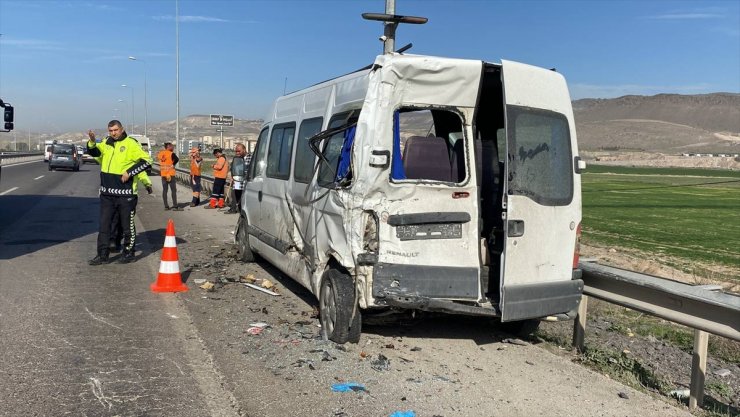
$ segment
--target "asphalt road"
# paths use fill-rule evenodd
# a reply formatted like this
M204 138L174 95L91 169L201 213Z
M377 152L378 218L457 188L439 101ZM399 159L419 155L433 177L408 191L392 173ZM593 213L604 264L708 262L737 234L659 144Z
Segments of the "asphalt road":
M99 205L97 194L99 179L97 166L87 165L79 172L47 171L46 164L40 162L3 168L0 203L0 332L0 415L14 416L105 415L153 415L184 416L235 415L230 397L220 386L217 375L203 358L203 347L193 327L186 323L187 313L173 303L174 294L152 294L147 286L156 276L159 260L147 255L128 266L114 264L92 268L85 262L94 255ZM149 254L155 252L148 246L146 231L141 231L139 250Z
M179 212L163 211L159 177L153 177L155 196L140 194L137 215L137 262L90 267L86 261L94 255L98 220L98 167L86 164L80 172L48 172L43 161L14 167L3 167L0 194L0 416L272 416L387 417L394 411L415 410L417 417L446 416L691 416L684 410L627 387L530 343L512 344L502 341L511 336L497 333L481 321L451 317L408 325L365 326L360 343L341 346L320 340L317 318L311 314L316 298L265 263L240 264L230 256L235 216L198 207ZM156 278L167 219L175 220L181 272L191 291L177 294L152 294L148 286ZM283 296L273 297L233 282L249 274L274 281ZM365 392L332 393L332 384L352 381L365 385ZM200 278L217 283L215 291L207 292L195 285ZM259 335L246 331L256 321L270 325ZM189 201L189 190L180 184L179 202Z

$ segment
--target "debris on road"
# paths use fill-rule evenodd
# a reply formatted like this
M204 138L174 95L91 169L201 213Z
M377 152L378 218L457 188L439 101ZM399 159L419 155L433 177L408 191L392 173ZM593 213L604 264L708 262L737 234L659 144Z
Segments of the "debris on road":
M620 392L619 391L618 396L623 399L628 399L630 398L628 394L625 392Z
M527 346L530 344L529 343L523 340L515 338L507 338L502 340L502 343L506 343L511 344L522 346Z
M377 359L371 362L371 368L377 371L386 371L390 369L390 361L386 356L382 354L378 354L378 355Z
M204 279L195 279L193 280L196 285L200 285L206 282L208 280Z
M199 288L203 289L209 292L213 292L215 289L215 284L209 281L205 281L202 285L199 285Z
M416 413L412 410L408 410L406 411L396 411L389 415L389 417L416 417Z
M364 385L354 382L348 382L344 383L336 383L331 386L331 390L334 392L368 392Z
M731 375L731 371L728 369L721 369L714 371L715 376L724 377Z
M280 294L274 291L269 290L253 284L248 283L244 283L244 285L248 287L265 293L271 295L275 296L279 296Z

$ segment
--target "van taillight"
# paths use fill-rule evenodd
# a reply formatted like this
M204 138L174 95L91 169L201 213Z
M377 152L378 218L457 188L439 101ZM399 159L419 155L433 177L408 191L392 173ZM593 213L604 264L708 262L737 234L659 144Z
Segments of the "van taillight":
M573 269L577 269L578 267L580 255L580 250L581 228L581 224L579 223L576 230L576 238L574 251L573 258Z

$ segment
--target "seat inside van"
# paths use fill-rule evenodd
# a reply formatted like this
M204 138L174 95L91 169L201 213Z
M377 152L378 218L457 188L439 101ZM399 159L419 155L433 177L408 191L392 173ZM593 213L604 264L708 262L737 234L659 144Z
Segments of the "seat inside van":
M407 179L418 179L442 181L447 182L451 182L451 168L447 144L444 138L430 136L430 137L413 136L407 139L403 152L403 163Z

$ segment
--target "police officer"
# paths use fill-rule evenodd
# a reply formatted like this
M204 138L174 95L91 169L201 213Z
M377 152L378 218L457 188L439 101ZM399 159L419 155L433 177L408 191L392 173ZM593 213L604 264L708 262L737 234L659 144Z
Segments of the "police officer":
M124 236L124 247L119 262L128 263L135 260L134 250L136 233L134 223L134 219L137 202L136 183L134 177L152 165L147 152L143 151L138 142L128 137L119 120L113 120L108 123L108 129L109 137L97 144L94 132L88 131L89 140L87 144L88 153L92 156L101 158L100 221L97 243L97 256L89 261L89 265L99 265L109 262L109 243L114 212L118 213Z

